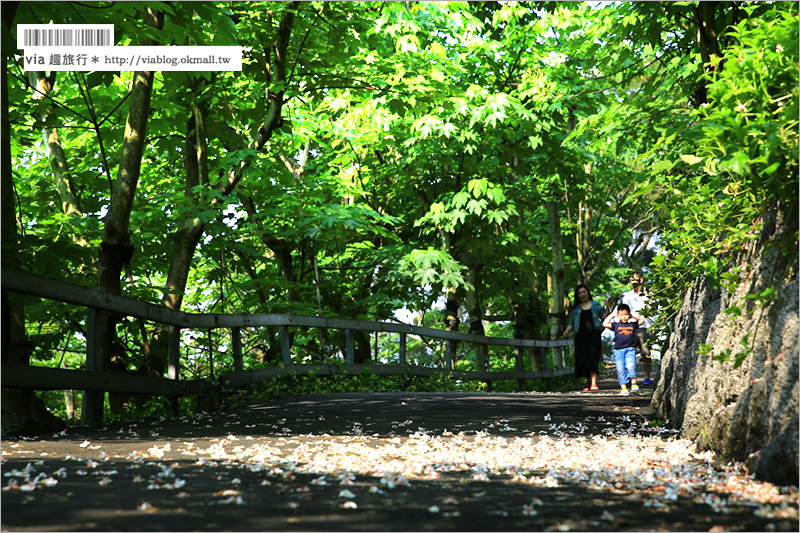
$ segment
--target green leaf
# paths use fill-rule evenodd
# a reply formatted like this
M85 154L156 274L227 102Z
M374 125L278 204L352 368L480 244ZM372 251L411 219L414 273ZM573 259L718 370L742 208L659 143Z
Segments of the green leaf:
M691 165L694 165L703 161L702 158L696 156L691 154L685 154L680 156L682 160Z
M477 198L485 194L487 190L489 185L488 180L484 179L473 179L468 182L468 191L474 195Z
M453 198L452 202L453 206L459 209L465 206L470 199L469 193L462 190L456 194Z
M750 159L747 154L743 152L740 152L728 159L723 161L718 165L721 170L727 170L733 173L740 175L746 172L749 166Z
M742 308L739 306L731 306L724 309L723 313L729 315L733 316L733 317L742 315Z
M446 58L447 54L443 46L437 42L432 42L430 47L432 54L440 58Z
M635 191L625 197L623 201L620 205L623 207L630 203L635 201L638 198L645 195L651 191L655 188L656 184L652 182L646 183L641 186Z
M674 167L675 163L671 161L664 160L655 162L652 167L654 172L662 172L671 170Z

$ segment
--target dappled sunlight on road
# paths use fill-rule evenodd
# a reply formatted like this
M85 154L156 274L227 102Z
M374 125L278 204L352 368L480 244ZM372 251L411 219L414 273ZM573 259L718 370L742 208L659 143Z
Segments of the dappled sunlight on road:
M427 429L413 419L392 420L382 433L365 430L371 424L350 419L345 430L305 432L311 420L327 426L326 415L305 410L301 418L262 418L260 423L248 424L234 413L225 414L225 432L212 436L188 433L161 436L170 428L153 424L132 423L85 440L64 440L3 442L3 494L22 496L25 507L61 490L65 502L76 482L136 494L137 498L115 500L108 512L156 520L158 515L203 521L209 512L218 517L223 509L272 509L272 520L289 520L293 515L332 519L332 511L362 513L353 519L415 512L414 524L421 516L452 521L462 528L476 519L494 521L502 529L542 529L546 530L641 529L636 520L645 507L660 516L678 516L690 512L704 517L705 530L730 531L743 516L758 517L767 529L792 530L798 519L797 489L755 481L740 464L716 465L712 452L698 453L693 442L676 437L677 432L622 413L562 422L547 412L518 425L507 419L477 420L474 429ZM215 414L181 418L184 427L211 428ZM240 529L280 527L281 521L269 526L248 521ZM692 531L700 523L688 521Z
M467 434L446 431L439 435L430 434L420 426L408 435L385 438L363 435L357 423L351 435L317 435L285 436L265 442L249 442L258 439L230 434L206 447L189 445L182 453L197 456L200 465L231 462L249 470L282 477L304 474L316 476L311 485L348 484L357 476L368 476L375 480L370 492L382 492L423 480L436 480L451 473L465 474L474 481L494 480L553 488L568 483L595 490L627 493L637 491L646 507L668 507L677 504L680 497L710 506L714 512L725 513L729 504L750 505L766 517L797 518L796 494L784 494L772 484L757 482L737 464L719 470L712 465L712 452L694 453L694 442L661 435L670 431L656 428L640 428L626 416L608 421L609 429L601 435L584 436L581 425L561 426L554 421L547 432L509 438L484 431ZM358 494L348 490L340 493L350 506L358 506ZM530 512L535 506L535 500L520 510ZM398 427L415 425L409 420L397 423ZM433 509L442 508L442 502L431 502ZM493 425L502 430L502 422Z

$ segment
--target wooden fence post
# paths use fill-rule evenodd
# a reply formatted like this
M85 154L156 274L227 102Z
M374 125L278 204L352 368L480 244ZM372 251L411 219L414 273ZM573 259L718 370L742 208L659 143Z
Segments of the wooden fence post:
M542 358L544 365L544 370L546 371L550 369L548 349L545 345L541 347ZM546 376L545 381L545 387L546 391L550 391L550 378Z
M483 361L483 367L478 366L478 371L483 372L487 372L490 366L490 354L489 345L487 342L485 353L485 358ZM483 343L475 343L476 351L476 360L480 361L481 358L478 352L483 350ZM493 392L493 380L488 378L485 382L487 386L487 392Z
M214 377L214 372L213 343L212 332L211 327L207 329L208 344L208 348L210 377L213 379Z
M291 364L291 357L288 330L287 326L281 325L279 328L279 333L281 348L283 364L287 366Z
M32 388L36 390L95 389L85 391L82 418L86 424L97 424L102 420L105 392L100 389L151 395L167 395L177 409L179 396L217 391L225 382L211 383L206 379L181 381L181 340L182 328L200 332L208 328L210 365L213 373L215 343L211 329L226 328L231 330L231 343L235 372L226 376L217 376L230 383L243 384L267 380L283 374L278 366L244 372L242 328L253 327L279 328L279 339L283 365L289 370L295 366L297 372L318 372L322 375L338 373L328 365L306 365L292 362L290 327L345 330L348 338L345 357L354 363L355 331L375 333L374 355L380 356L380 337L399 333L399 361L402 369L385 369L388 375L453 375L460 342L472 343L489 351L487 346L515 346L517 372L498 375L485 373L485 368L460 374L463 378L488 381L516 379L521 390L526 387L524 376L533 374L537 380L542 373L563 375L569 358L575 360L573 343L534 340L509 343L505 338L493 342L491 338L381 322L304 316L223 314L215 315L176 312L142 301L133 301L101 291L2 267L2 283L3 289L84 307L86 311L86 349L85 372L48 368L9 368L9 373L3 373L3 385L13 388ZM106 314L135 317L169 326L168 378L146 376L128 377L106 372L104 365L104 347L98 334ZM437 354L439 349L445 349L443 368L432 369L415 367L408 357L408 334L430 339ZM532 356L532 372L524 372L524 358L538 352L544 361ZM551 378L544 378L549 388ZM438 344L443 339L446 346Z
M243 354L241 334L241 330L239 327L235 327L231 329L234 364L234 369L237 373L243 371Z
M168 377L176 381L180 379L180 328L176 326L169 326L168 364ZM171 395L170 400L171 406L174 413L178 414L179 403L177 396Z
M102 366L100 354L97 323L97 317L98 311L90 306L87 310L87 341L86 370L91 371L100 371ZM84 397L81 416L81 420L84 425L92 425L98 422L96 414L102 411L104 393L101 391L93 391L85 390L83 393Z
M346 364L354 364L354 351L353 334L351 329L345 329L346 351L346 358L345 360Z
M180 375L180 328L176 326L169 326L169 356L168 377L171 379L178 380Z
M407 338L406 333L400 333L399 362L401 366L407 364L406 360Z

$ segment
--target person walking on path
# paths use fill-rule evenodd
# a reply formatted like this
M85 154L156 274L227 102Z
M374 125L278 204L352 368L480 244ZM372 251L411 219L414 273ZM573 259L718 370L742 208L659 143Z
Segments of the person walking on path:
M615 312L607 316L603 322L603 327L612 330L615 336L613 351L617 374L622 396L627 396L631 393L627 390L627 383L630 379L632 392L639 391L636 374L636 355L635 350L636 336L635 331L644 323L645 318L631 314L630 307L626 304L620 304ZM612 322L616 317L617 321Z
M583 390L599 390L597 382L602 347L601 342L603 308L601 304L593 300L589 288L584 284L580 284L575 288L574 299L574 305L568 325L563 333L564 338L573 330L575 333L575 377L587 378L586 384Z
M643 291L644 278L641 272L636 272L631 275L630 281L633 290L624 293L621 299L621 303L629 306L632 315L644 316L643 311L648 304L649 298ZM652 323L651 318L645 317L645 322L636 331L636 345L638 346L641 356L644 373L644 379L642 384L647 385L651 384L651 354L649 348L646 344L648 336L647 332Z

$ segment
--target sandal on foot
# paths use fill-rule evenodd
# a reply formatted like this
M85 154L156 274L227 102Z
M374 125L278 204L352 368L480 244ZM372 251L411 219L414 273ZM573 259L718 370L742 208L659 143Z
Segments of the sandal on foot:
M597 385L592 385L590 388L590 390L599 390L599 386Z

